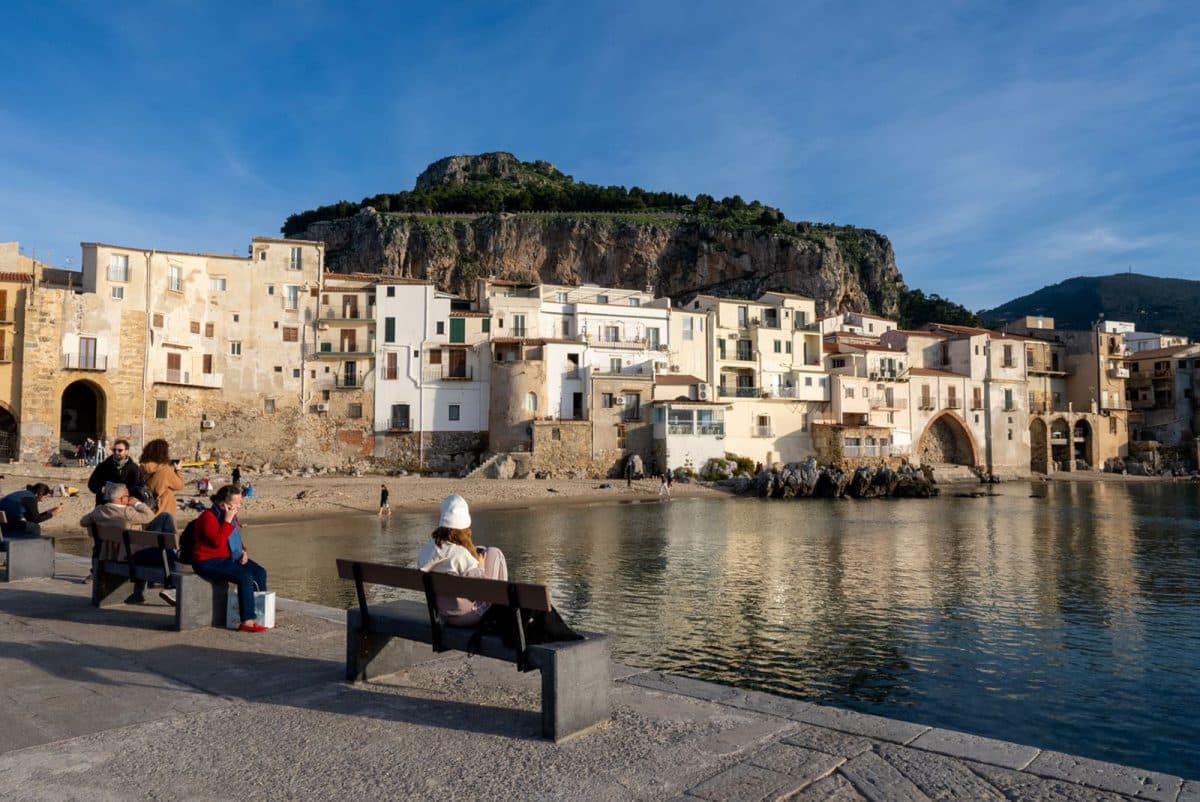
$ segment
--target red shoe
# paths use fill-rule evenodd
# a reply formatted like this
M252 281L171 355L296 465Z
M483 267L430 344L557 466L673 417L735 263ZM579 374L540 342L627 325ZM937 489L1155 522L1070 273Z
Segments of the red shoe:
M243 632L263 632L268 631L269 628L252 621L250 622L244 622L238 627L238 631Z

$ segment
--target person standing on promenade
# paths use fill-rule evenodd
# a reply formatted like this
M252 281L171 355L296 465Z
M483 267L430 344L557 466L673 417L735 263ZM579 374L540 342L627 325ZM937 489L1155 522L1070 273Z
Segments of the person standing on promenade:
M381 483L379 512L377 513L382 517L386 515L390 515L389 491L386 485Z
M213 506L199 515L194 525L195 541L192 566L197 574L212 581L234 582L237 586L241 623L238 629L243 632L262 632L268 629L255 621L255 591L267 591L267 574L264 568L250 559L243 543L238 515L243 500L240 486L231 484L221 487L212 497Z
M466 501L457 493L443 499L440 512L439 525L419 552L417 563L420 570L491 579L508 580L508 573L505 555L498 547L478 548L473 544L469 508ZM437 606L447 625L468 627L478 624L491 605L486 602L476 602L461 598L438 597Z
M173 533L177 531L176 526L177 508L176 493L185 487L180 467L169 459L169 444L163 439L155 439L146 443L139 458L140 467L146 479L146 483L155 498L157 512L168 516L162 525L170 527L154 530Z
M41 501L50 496L52 491L48 485L39 482L28 486L24 489L6 495L0 499L0 510L6 515L6 520L0 527L5 538L20 539L33 539L41 536L40 524L61 513L65 509L62 503L44 512L40 511L38 506Z
M114 441L111 456L96 466L88 481L88 489L96 495L96 506L105 503L103 491L106 483L122 484L131 490L142 483L142 476L139 467L131 458L129 441L122 437Z
M240 465L235 465L232 472L231 479L232 484L237 485L241 485L241 476Z

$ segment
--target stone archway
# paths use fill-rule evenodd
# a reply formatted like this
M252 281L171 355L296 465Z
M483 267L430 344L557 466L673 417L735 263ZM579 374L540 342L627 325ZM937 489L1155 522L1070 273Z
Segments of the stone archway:
M1033 418L1030 422L1030 466L1031 472L1045 474L1049 472L1050 456L1049 434L1047 424L1039 418Z
M1074 424L1074 451L1073 456L1075 460L1084 462L1090 467L1095 467L1094 450L1094 439L1091 425L1086 419L1080 418Z
M918 453L922 464L954 464L974 467L980 464L977 448L973 438L961 420L951 412L944 411L928 423L919 440Z
M73 454L76 447L87 438L103 438L105 430L106 400L104 391L93 382L86 380L79 380L71 383L64 389L61 399L60 426L60 450L65 454Z
M1062 470L1073 470L1073 465L1070 448L1070 440L1071 426L1065 418L1057 418L1051 423L1050 432L1051 455L1054 463Z
M19 422L8 407L0 403L0 460L15 461L19 456Z

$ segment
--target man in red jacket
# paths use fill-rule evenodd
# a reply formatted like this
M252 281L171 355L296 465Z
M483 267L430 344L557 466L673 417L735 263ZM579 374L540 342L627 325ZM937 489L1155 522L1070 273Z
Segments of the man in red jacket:
M193 568L197 574L209 580L237 583L241 623L238 631L261 632L268 628L255 622L255 591L267 591L266 570L250 559L242 541L238 514L242 500L241 487L232 484L221 487L213 497L213 507L201 513L194 525L195 545L193 555Z

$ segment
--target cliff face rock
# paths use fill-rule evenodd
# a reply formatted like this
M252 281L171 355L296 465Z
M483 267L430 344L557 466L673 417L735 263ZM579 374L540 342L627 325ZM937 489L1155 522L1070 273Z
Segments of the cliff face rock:
M545 161L523 162L512 154L504 152L492 152L478 155L449 156L432 163L417 177L415 184L415 190L429 190L444 186L461 186L472 180L478 180L482 178L506 180L521 183L527 182L531 177L542 176L550 180L566 180L565 176L551 164Z
M296 237L326 242L326 268L336 272L364 272L433 280L440 288L466 295L472 293L474 279L482 276L573 285L588 282L609 286L651 290L677 299L695 291L751 298L770 289L814 297L820 313L857 310L895 316L903 283L889 239L871 230L825 226L797 227L799 234L787 236L705 222L680 214L509 213L448 215L381 214L369 206L351 217L311 223ZM468 179L467 171L479 171L478 163L451 157L432 164L417 181L432 186ZM502 176L506 167L499 162L486 168ZM534 164L550 171L555 169L542 161Z

